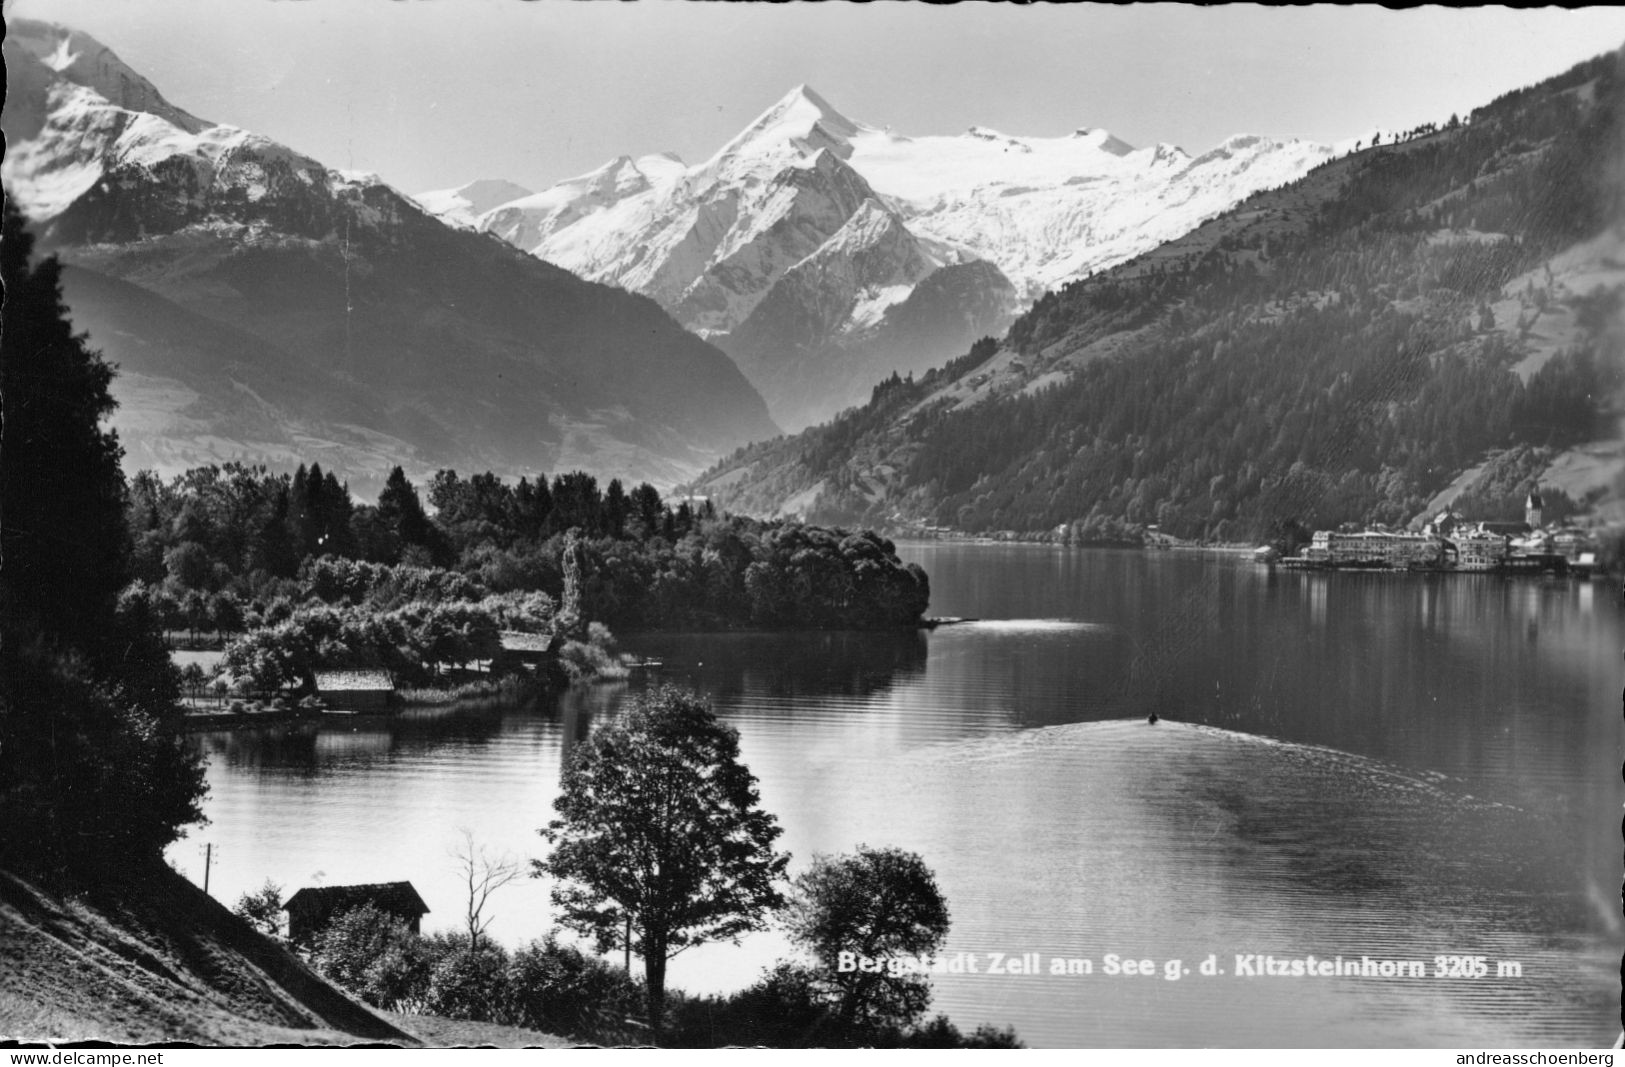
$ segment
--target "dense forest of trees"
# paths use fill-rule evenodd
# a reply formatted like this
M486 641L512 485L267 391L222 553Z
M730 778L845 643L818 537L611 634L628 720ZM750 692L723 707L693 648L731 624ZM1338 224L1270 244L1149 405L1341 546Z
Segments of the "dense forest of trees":
M1091 538L1117 539L1154 524L1176 535L1224 540L1265 538L1282 523L1405 522L1462 471L1510 449L1562 449L1612 432L1621 380L1618 292L1555 293L1540 264L1625 216L1620 182L1622 84L1619 57L1605 55L1536 90L1511 94L1473 116L1327 164L1296 187L1257 194L1231 218L1135 261L1046 295L1013 326L1002 346L1032 371L1064 370L1043 389L1013 387L973 405L931 398L947 382L966 378L1002 348L989 339L932 376L882 383L868 405L802 435L741 450L699 483L733 507L762 507L819 488L811 516L819 521L934 524L970 531L1045 531L1067 523ZM1581 328L1527 380L1513 369L1527 354L1529 328L1560 299ZM1467 498L1476 505L1496 504L1528 488L1540 471L1531 469L1514 492L1482 486ZM1116 343L1111 355L1069 365L1066 357L1106 338ZM1519 278L1516 321L1507 321L1505 289Z
M582 563L580 615L615 628L869 628L917 623L929 600L928 579L919 567L900 564L893 544L873 534L721 515L707 502L669 504L647 483L627 492L617 479L601 489L593 476L578 472L508 484L492 475L439 471L428 483L430 512L399 468L392 471L376 505L356 504L345 487L316 465L277 475L262 467L229 466L195 469L166 482L146 472L133 479L127 516L134 538L134 584L123 594L173 629L228 634L290 625L301 629L301 646L338 666L404 664L438 642L474 650L449 661L485 658L496 629L548 630L564 593L563 552L568 533L576 531ZM282 669L267 664L260 672L272 677Z

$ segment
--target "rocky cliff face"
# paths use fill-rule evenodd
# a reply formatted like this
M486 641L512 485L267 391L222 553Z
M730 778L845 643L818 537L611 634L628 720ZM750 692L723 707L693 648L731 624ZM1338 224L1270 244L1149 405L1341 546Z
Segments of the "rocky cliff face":
M850 227L862 234L837 254L811 256L781 277L738 330L717 340L769 400L775 420L788 429L820 423L839 411L867 399L875 383L894 373L903 376L921 373L942 362L943 353L961 351L977 338L1002 332L1012 321L1016 290L997 268L985 260L935 267L900 220L876 207Z

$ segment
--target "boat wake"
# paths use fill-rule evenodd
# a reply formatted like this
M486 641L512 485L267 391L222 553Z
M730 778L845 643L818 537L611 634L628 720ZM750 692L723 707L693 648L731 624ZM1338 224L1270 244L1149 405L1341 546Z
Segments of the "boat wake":
M1099 770L1132 769L1135 777L1186 776L1213 782L1233 776L1238 781L1268 779L1289 793L1311 799L1315 789L1330 788L1341 798L1385 793L1447 806L1487 810L1522 811L1516 806L1472 795L1469 783L1437 771L1409 769L1335 748L1282 740L1214 726L1182 722L1160 716L1156 725L1139 718L1044 726L983 738L950 742L916 751L912 758L923 766L974 763L1077 763L1079 773L1092 766Z

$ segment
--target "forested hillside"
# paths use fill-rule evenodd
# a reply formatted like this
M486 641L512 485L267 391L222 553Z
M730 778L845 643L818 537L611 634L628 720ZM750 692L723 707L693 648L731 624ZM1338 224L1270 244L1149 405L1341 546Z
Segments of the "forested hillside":
M1176 536L1259 539L1289 520L1322 527L1345 521L1408 522L1451 486L1482 508L1499 510L1572 447L1615 436L1621 369L1622 218L1621 54L1610 54L1440 125L1384 137L1288 186L1257 195L1226 215L1137 260L1046 295L998 342L987 340L931 375L882 383L868 405L802 435L741 449L694 487L736 511L797 511L820 521L946 526L973 532L1056 530L1079 540L1130 537L1153 523ZM1618 489L1594 484L1574 498L1548 490L1560 511L1593 507Z

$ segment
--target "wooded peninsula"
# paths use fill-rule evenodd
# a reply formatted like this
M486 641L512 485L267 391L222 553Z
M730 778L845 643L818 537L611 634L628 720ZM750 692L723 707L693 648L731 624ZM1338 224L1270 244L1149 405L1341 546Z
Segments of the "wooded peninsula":
M608 629L863 629L919 625L929 599L929 580L919 565L902 565L892 543L876 534L719 514L707 500L669 503L647 482L631 490L580 472L508 483L488 472L467 478L443 469L428 484L429 511L399 466L391 472L376 504L357 503L338 479L315 464L279 475L262 466L227 465L196 468L166 482L147 471L132 478L128 506L135 580L123 593L124 608L144 614L184 641L223 644L232 691L257 695L310 693L317 670L382 669L400 687L445 687L456 679L445 667L500 659L506 635L534 635L573 678L591 677L610 668Z

